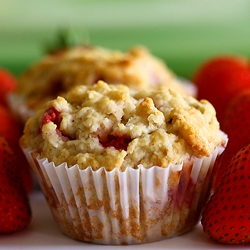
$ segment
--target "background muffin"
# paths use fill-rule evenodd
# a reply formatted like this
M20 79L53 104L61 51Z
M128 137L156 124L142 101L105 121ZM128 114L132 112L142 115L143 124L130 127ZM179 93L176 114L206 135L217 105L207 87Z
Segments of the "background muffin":
M60 97L51 101L26 123L24 134L20 142L34 171L37 175L55 218L63 231L70 236L80 240L104 244L134 244L154 241L181 234L194 226L199 219L201 209L210 192L212 170L218 155L222 153L226 144L226 136L220 131L214 108L209 102L205 101L200 102L188 95L181 95L173 89L161 87L138 91L131 91L126 85L108 85L100 80L96 85L88 86L77 86L67 93L64 98Z
M69 48L55 51L54 53L48 55L21 75L18 86L18 89L14 96L10 97L10 103L15 113L26 121L35 111L44 105L47 101L55 98L59 95L64 95L65 92L74 86L79 85L91 85L95 83L100 79L110 84L124 84L128 86L132 89L144 89L150 86L157 86L163 84L174 87L182 93L194 93L193 89L184 87L176 77L160 59L151 55L147 49L143 47L135 47L124 53L120 51L115 51L93 46L77 46Z

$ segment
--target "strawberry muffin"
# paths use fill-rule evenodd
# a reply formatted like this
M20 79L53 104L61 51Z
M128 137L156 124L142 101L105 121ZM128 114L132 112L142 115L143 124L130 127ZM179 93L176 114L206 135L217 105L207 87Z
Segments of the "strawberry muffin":
M58 51L48 55L30 68L22 74L19 80L18 89L15 94L10 97L10 106L19 119L22 119L24 122L49 100L56 98L58 95L62 96L72 87L78 85L92 85L100 79L110 84L122 84L126 85L130 88L135 90L148 88L150 86L157 86L163 84L174 87L180 92L187 93L193 92L190 88L186 88L167 67L161 60L151 55L147 49L143 47L135 47L124 53L120 51L115 51L95 46L79 46Z
M27 122L20 143L38 179L56 221L64 233L77 240L101 244L136 244L156 241L179 235L189 230L198 222L202 208L208 197L211 189L213 168L215 162L226 146L227 136L220 130L213 106L205 100L199 101L188 95L182 95L174 89L161 86L144 90L132 91L125 85L112 85L99 80L98 83L89 86L83 85L74 87L63 96L50 101L31 118Z

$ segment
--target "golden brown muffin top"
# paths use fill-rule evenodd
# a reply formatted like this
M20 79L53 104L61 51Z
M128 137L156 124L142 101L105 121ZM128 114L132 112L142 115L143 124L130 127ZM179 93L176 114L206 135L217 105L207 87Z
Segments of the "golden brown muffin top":
M77 164L83 169L89 166L98 169L103 166L109 171L115 168L123 170L129 167L137 168L140 163L145 167L158 166L165 168L171 163L179 164L189 158L208 156L219 145L223 143L213 106L206 100L199 101L191 96L182 95L173 89L162 86L145 90L131 91L126 85L110 85L100 80L97 84L89 86L76 86L63 97L59 97L47 103L46 107L38 111L34 117L30 118L26 124L21 142L22 146L38 150L42 157L46 157L57 165L67 161L69 166Z

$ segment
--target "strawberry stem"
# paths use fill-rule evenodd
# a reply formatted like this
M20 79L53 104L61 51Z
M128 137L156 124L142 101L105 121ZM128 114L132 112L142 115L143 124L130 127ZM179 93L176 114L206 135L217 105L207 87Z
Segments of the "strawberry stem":
M80 31L72 28L73 27L61 27L57 29L55 40L51 42L47 42L45 45L45 53L51 54L57 51L80 45L84 45L89 44L89 39L87 30L84 30L84 29Z

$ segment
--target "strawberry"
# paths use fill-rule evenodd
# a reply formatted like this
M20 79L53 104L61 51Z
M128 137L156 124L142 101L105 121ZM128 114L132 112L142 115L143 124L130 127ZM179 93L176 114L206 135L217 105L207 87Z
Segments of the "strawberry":
M31 220L31 212L28 197L25 190L22 182L19 175L17 163L15 155L10 147L4 137L0 136L0 233L13 233L21 230L28 226Z
M221 55L209 59L202 64L195 72L192 78L192 80L197 87L198 91L197 96L198 99L206 99L212 103L216 110L219 123L223 120L224 113L230 100L241 92L245 91L246 89L250 89L250 66L248 60L242 56L236 55Z
M2 68L0 68L0 94L1 92L0 99L0 104L6 106L6 107L8 106L7 101L7 97L10 93L15 91L17 87L17 81L15 77L11 72L6 69Z
M113 147L118 150L127 150L128 145L131 141L132 140L128 137L123 135L112 135L110 134L105 137L106 138L101 138L100 136L99 140L101 145L106 148L109 147Z
M250 125L250 89L241 93L231 100L225 112L224 118L222 122L224 132L228 135L229 140L227 146L217 167L218 169L217 175L215 183L215 187L218 185L224 173L226 167L229 163L231 159L241 148L250 143L250 135L249 131Z
M233 244L245 244L250 243L250 225L249 221L250 217L250 174L250 144L248 144L236 153L236 154L232 159L225 172L220 184L208 201L202 213L202 217L201 222L205 233L213 239L222 243Z
M27 161L19 145L19 140L22 134L22 129L18 123L16 121L11 115L7 108L4 108L6 107L0 105L0 115L1 119L0 128L0 134L4 136L8 143L15 153L19 163L19 169L22 180L23 179L27 192L29 193L32 191L33 187L33 182L31 173L28 162Z

